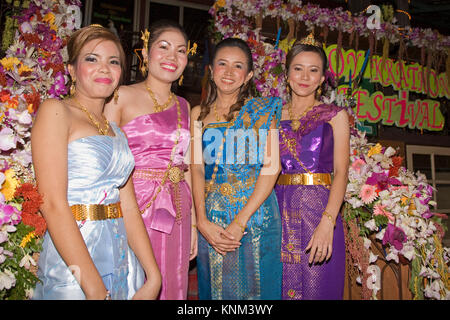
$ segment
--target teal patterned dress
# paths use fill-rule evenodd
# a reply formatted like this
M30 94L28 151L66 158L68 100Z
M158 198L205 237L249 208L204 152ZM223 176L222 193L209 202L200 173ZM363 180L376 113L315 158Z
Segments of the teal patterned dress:
M272 121L276 121L278 127L282 105L280 98L255 98L245 104L234 121L207 124L203 132L203 157L205 165L205 185L208 185L213 177L213 184L207 190L205 196L206 215L209 221L226 228L245 205L254 190L256 180L261 171L268 130ZM274 190L250 219L238 249L223 256L216 252L199 232L197 265L198 273L199 298L209 300L229 299L242 300L265 299L281 299L281 281L282 265L280 261L281 225L279 210L275 193ZM218 171L213 175L216 165Z

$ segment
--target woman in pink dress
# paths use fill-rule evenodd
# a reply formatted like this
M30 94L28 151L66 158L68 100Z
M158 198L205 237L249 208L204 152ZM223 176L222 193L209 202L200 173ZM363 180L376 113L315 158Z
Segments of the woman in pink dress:
M162 277L162 284L159 299L187 299L189 261L196 256L196 243L195 214L191 214L192 203L190 171L184 160L190 143L189 120L190 107L187 101L171 92L171 86L182 74L187 63L187 37L183 29L177 24L171 21L159 20L151 26L148 41L144 40L143 58L148 74L143 82L121 87L106 107L106 115L110 121L117 122L127 136L129 146L135 158L135 168L133 175L136 196Z

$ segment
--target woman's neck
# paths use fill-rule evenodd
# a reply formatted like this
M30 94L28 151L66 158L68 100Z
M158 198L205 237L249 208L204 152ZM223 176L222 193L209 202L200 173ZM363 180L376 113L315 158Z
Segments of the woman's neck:
M77 106L81 106L86 108L88 111L97 115L101 115L103 112L105 103L105 99L101 98L91 98L79 93L72 97L72 99L76 101Z
M171 83L163 82L156 79L150 76L149 75L143 83L145 87L150 89L153 92L160 103L167 101L171 93Z
M216 104L217 109L220 110L225 113L225 112L228 113L232 105L236 103L237 101L237 94L226 94L219 92L217 92L217 97L215 102Z
M309 108L315 104L317 103L317 101L314 94L309 96L303 97L293 94L291 100L293 110L297 113L301 112Z

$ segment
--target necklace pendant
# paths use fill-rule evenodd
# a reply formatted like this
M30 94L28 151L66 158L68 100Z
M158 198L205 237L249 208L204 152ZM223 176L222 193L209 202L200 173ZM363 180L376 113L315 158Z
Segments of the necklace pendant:
M292 127L293 131L297 131L299 128L301 124L299 120L291 120L291 129Z

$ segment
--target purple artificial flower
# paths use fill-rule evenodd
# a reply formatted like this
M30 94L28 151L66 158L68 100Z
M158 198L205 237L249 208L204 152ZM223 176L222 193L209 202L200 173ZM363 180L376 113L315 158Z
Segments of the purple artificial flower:
M53 98L57 98L61 96L61 95L65 95L68 91L68 90L65 84L65 80L64 76L61 72L57 72L55 77L54 80L55 80L52 86L51 87L48 91L49 95Z
M397 179L388 177L388 173L375 173L375 172L366 180L366 184L373 185L377 185L377 186L380 191L388 189L390 185L402 185L402 183Z
M20 212L14 207L10 205L0 203L0 226L11 223L11 222L14 224L18 224L20 221Z
M403 243L406 242L407 238L405 232L400 228L392 224L388 224L382 241L383 245L387 245L385 244L388 243L394 246L398 251L402 250L403 246Z

